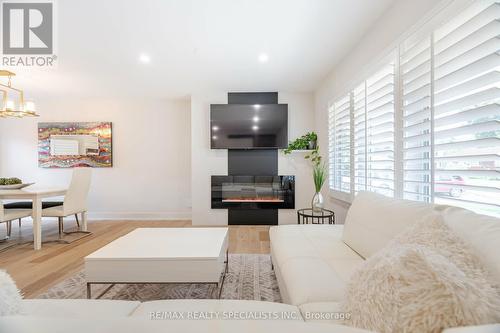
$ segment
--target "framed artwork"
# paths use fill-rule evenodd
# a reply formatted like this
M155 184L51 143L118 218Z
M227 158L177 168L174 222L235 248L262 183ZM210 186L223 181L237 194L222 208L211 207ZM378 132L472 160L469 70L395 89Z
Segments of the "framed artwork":
M76 123L62 122L38 123L38 153L39 167L46 168L58 168L91 167L97 168L104 167L112 167L112 122L82 122Z

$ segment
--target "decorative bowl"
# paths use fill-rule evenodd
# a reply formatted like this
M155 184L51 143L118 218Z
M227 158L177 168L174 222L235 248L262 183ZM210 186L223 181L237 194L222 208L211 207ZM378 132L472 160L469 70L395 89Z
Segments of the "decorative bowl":
M0 185L0 190L10 190L21 189L29 186L35 184L33 183L27 183L25 184L4 185Z

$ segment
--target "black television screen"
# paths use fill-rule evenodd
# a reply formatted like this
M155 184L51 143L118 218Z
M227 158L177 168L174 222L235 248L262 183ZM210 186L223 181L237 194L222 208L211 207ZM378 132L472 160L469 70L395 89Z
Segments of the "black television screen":
M212 104L210 112L211 142L211 149L243 149L286 148L288 144L288 105L282 104L248 105L238 104Z

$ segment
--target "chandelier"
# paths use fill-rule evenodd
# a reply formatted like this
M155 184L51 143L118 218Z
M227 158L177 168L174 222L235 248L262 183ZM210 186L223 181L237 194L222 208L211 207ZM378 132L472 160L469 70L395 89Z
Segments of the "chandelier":
M12 117L16 118L31 117L35 117L39 116L35 111L35 104L31 101L25 101L24 96L23 90L16 88L12 86L12 76L16 75L15 73L5 70L0 70L0 79L6 78L8 82L0 82L0 91L2 94L2 103L0 106L0 118ZM18 94L19 98L17 104L14 100L9 98L9 92L14 92Z

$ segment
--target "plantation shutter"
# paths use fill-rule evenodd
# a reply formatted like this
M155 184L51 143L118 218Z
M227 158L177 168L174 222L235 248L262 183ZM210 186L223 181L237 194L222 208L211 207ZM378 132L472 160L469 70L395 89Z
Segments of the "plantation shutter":
M355 193L366 190L367 183L366 178L367 170L366 166L367 156L367 140L366 131L367 127L366 116L366 92L365 81L361 85L354 89L353 94L353 105L354 127L354 187Z
M434 32L434 103L434 157L435 163L434 194L436 203L456 205L481 212L500 215L500 3L493 1L477 1L455 18Z
M400 48L400 73L401 77L403 124L403 198L408 199L428 202L432 202L432 158L432 128L431 89L431 37L417 42L407 41Z
M366 80L366 182L367 190L375 192L392 197L394 196L394 86L394 63L391 63Z
M330 187L335 190L350 193L350 129L350 118L351 102L349 94L334 103L330 113L330 134L330 141L329 145L330 149L329 153L330 157Z

